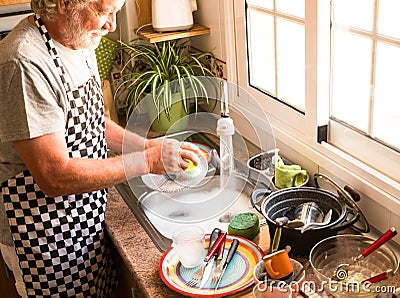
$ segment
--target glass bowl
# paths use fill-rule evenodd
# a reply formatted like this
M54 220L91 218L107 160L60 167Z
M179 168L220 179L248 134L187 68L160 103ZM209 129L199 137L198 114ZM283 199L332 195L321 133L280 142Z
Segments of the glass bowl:
M365 236L357 235L338 235L330 237L319 242L312 248L309 258L312 268L319 283L318 287L322 287L336 297L376 297L379 288L390 283L390 278L373 284L362 283L362 281L382 273L388 270L392 270L395 274L399 267L398 259L395 253L387 245L383 245L362 260L356 263L353 259L358 256L361 252L374 242L374 239ZM338 266L343 264L349 264L348 270L343 270Z

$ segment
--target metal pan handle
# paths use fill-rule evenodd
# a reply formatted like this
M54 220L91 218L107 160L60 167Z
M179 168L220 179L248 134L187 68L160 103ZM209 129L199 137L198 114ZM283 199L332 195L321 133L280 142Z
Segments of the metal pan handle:
M323 179L334 187L340 196L344 199L345 203L353 209L360 215L360 219L359 219L363 226L363 228L359 228L355 226L353 227L357 230L363 233L367 233L370 231L370 227L368 222L365 216L362 211L358 206L351 196L348 191L345 190L339 185L329 177L324 174L320 173L316 173L314 176L314 181L316 185L317 188L320 188L318 183L318 179Z
M260 207L257 205L259 196L265 196L263 197L270 195L272 192L272 190L268 189L257 189L252 192L250 199L253 208L254 208L261 214L263 215L263 213Z
M357 211L347 206L346 207L344 219L339 223L331 227L331 229L343 230L344 229L351 226L356 223L359 220L360 216L358 212L357 214ZM351 216L349 220L349 215Z

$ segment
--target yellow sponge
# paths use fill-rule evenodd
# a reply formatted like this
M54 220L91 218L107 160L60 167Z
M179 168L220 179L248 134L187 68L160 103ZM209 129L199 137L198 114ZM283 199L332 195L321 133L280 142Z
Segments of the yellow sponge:
M184 170L186 171L190 171L196 168L196 167L190 159L185 159L189 164L189 166Z

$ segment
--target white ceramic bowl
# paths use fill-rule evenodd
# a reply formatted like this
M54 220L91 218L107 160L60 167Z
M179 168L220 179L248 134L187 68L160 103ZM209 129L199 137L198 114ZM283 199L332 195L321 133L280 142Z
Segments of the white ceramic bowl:
M303 271L299 278L295 281L291 281L290 277L286 282L282 281L268 279L266 283L259 275L265 275L266 271L264 261L260 261L254 268L253 273L253 277L255 284L253 291L253 297L259 298L263 297L268 298L278 298L297 297L297 294L302 287L302 285L305 279L305 272ZM301 263L294 259L290 259L294 270L293 277L304 267Z

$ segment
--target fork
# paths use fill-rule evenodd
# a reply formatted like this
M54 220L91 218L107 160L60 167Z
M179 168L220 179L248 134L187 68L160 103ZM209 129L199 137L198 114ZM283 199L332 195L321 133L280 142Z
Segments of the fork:
M197 284L201 279L203 275L205 267L207 263L207 261L204 261L199 268L191 277L185 284L186 285L190 287L191 287ZM212 232L210 236L209 246L208 247L208 252L210 251L211 247L212 247L222 231L219 228L215 228Z
M215 286L217 283L222 273L222 263L224 251L225 245L225 239L224 239L222 244L219 248L217 261L216 266L213 273L211 284Z
M186 282L185 285L191 287L197 284L200 280L202 278L206 263L207 262L203 262L197 271L192 275L191 279Z

